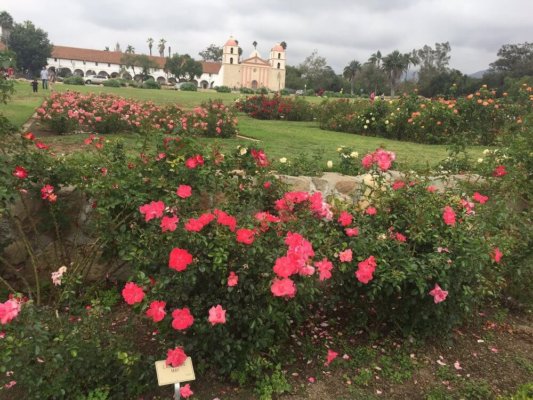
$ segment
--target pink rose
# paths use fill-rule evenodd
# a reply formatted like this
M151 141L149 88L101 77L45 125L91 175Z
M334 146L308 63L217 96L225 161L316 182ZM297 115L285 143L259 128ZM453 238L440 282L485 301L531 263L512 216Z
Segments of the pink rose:
M226 322L226 310L223 309L221 305L216 305L218 306L213 306L209 311L209 316L208 320L212 325L221 324L225 324Z

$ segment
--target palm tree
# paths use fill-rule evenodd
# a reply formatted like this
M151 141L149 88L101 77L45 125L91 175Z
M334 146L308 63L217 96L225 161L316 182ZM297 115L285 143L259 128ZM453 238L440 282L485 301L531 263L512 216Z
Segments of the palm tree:
M160 57L164 57L165 46L167 41L166 40L162 38L162 40L161 38L158 45L158 49L159 51Z
M255 47L253 48L256 49L258 43L256 42L258 41L255 41L251 44Z
M379 68L382 60L382 55L379 49L377 52L372 54L368 60L369 63L371 63Z
M420 62L420 60L415 49L413 49L411 53L408 53L404 54L405 59L407 64L405 74L405 79L403 80L407 81L409 67L410 65L415 66L417 66Z
M0 25L2 33L2 36L0 37L0 41L5 43L7 49L9 35L10 37L10 33L14 26L14 21L12 17L8 12L4 11L0 12Z
M125 53L132 54L136 53L135 52L135 48L133 46L129 45L127 45L127 49L126 47Z
M150 38L147 39L148 46L149 48L149 53L151 57L152 55L152 48L154 43L154 39L150 37Z
M394 97L395 93L395 89L398 81L401 77L404 71L407 69L408 63L404 54L402 54L397 50L396 50L383 58L383 68L388 74L391 86L391 96Z
M357 74L361 69L361 65L359 61L353 60L344 68L343 74L344 78L348 79L350 81L351 87L351 93L353 96L354 92L354 84L355 78Z

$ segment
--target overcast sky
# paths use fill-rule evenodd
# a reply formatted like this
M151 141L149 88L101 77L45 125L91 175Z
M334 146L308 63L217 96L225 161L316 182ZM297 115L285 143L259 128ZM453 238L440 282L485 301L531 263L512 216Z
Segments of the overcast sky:
M338 74L353 59L365 62L378 48L384 56L395 49L406 52L439 42L449 41L452 48L450 66L468 74L488 68L488 64L495 60L497 51L503 44L533 42L533 0L269 0L262 2L247 0L180 0L170 1L106 0L2 0L0 9L9 12L17 23L29 19L37 26L48 32L50 41L56 45L101 49L109 46L112 50L118 41L123 49L131 44L138 53L148 53L147 38L166 39L174 52L187 53L199 59L198 53L212 43L222 46L231 34L238 40L246 57L253 51L252 41L258 41L257 50L267 59L271 47L282 40L287 43L287 64L298 65L316 48ZM158 54L155 45L152 53Z

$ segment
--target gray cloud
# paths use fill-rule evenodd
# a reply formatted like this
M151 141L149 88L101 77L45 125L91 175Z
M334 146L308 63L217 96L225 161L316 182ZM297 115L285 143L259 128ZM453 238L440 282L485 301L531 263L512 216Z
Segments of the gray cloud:
M530 21L533 10L532 0L405 0L290 0L271 0L266 5L250 0L215 0L170 2L161 0L142 2L137 0L123 1L94 0L90 2L79 0L56 0L47 3L47 8L38 0L4 0L2 8L11 14L16 21L30 20L47 32L53 44L101 49L119 42L124 49L129 43L139 52L148 52L146 41L151 36L157 43L161 37L166 39L173 52L188 53L196 57L198 53L211 43L222 45L231 34L240 41L245 56L251 52L253 40L259 42L258 49L265 58L273 44L285 40L288 45L287 57L289 65L299 65L315 48L338 73L352 58L363 62L379 48L384 55L396 49L405 52L438 42L450 41L452 49L450 66L467 73L487 68L489 63L495 61L497 51L503 44L533 41L533 26Z

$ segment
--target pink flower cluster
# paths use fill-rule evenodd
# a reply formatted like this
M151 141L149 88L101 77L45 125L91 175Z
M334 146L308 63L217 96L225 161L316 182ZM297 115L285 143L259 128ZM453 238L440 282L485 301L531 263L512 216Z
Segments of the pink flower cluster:
M41 188L41 198L50 202L51 203L55 203L57 199L57 196L54 192L54 186L50 185L47 184Z
M366 154L362 159L362 164L365 169L370 169L373 165L377 165L380 170L384 172L390 169L392 165L396 158L396 156L394 152L384 150L380 148L372 153Z
M321 192L316 192L310 195L308 192L287 192L283 197L275 202L275 208L279 211L283 218L285 211L290 212L294 211L296 205L306 203L311 211L318 217L329 221L333 218L333 214L331 210L331 206L326 202L324 200Z
M13 172L12 171L12 175L19 179L26 179L28 176L28 172L25 168L20 166L16 166Z
M257 166L261 167L265 167L269 165L269 162L266 155L264 151L260 149L261 150L252 149L251 152L252 157L253 157L256 162Z
M21 303L15 299L10 299L5 302L0 304L0 324L5 325L7 324L17 317L21 310Z
M373 279L373 274L377 266L374 256L371 256L363 261L358 263L358 269L355 273L356 278L362 283L366 284Z

